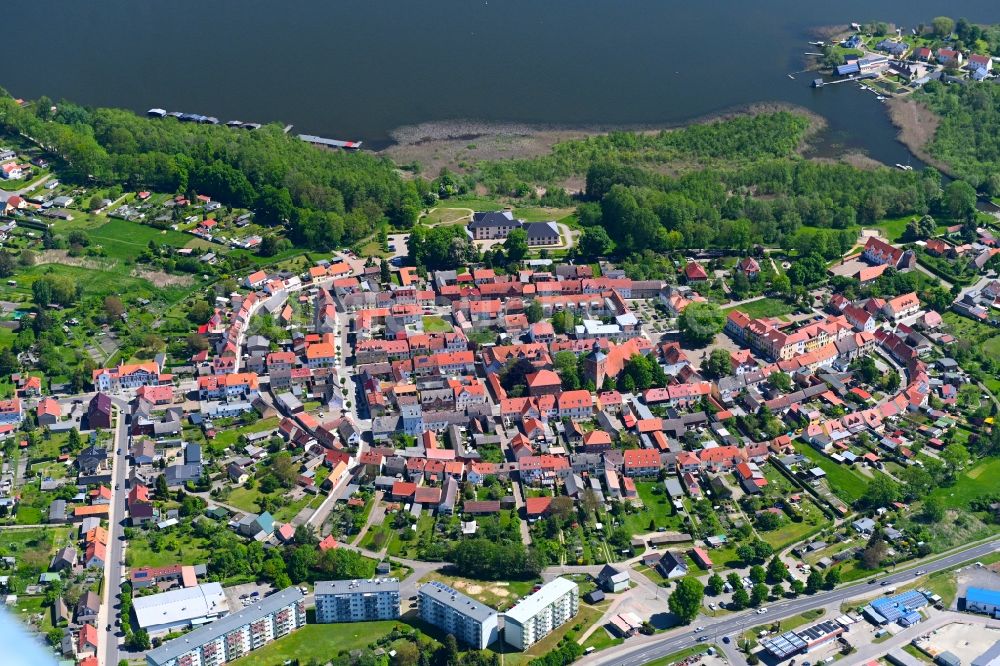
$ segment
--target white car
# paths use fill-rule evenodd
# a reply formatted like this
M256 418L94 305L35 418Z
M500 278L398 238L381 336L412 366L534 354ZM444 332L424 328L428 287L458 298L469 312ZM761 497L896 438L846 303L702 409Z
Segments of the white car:
M702 626L701 626L694 628L694 633L699 633L704 631L706 629Z
M758 615L762 615L766 613L769 610L765 607L757 610L756 612Z
M711 603L709 603L708 607L713 611L717 609L717 605L713 602Z

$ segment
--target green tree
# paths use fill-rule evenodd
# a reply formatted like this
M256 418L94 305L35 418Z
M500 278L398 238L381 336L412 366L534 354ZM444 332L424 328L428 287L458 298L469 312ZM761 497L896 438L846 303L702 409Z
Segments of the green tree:
M826 588L831 590L841 583L842 578L840 568L835 566L830 568L826 573L824 583Z
M750 605L756 607L767 600L769 592L767 586L762 583L758 583L753 586L750 595Z
M528 305L525 311L525 313L529 323L535 323L542 320L544 316L543 310L541 304L534 300L532 300Z
M580 237L578 246L581 257L587 260L592 261L609 254L613 247L613 243L604 228L599 226L592 226L584 229Z
M768 563L767 572L767 579L773 582L778 582L789 578L789 571L785 563L781 560L779 556L775 555Z
M955 23L953 19L945 16L938 16L933 19L931 23L932 28L935 35L940 38L947 38L951 36L955 27Z
M753 565L750 569L748 575L751 581L756 584L763 583L766 579L767 575L765 569L759 565Z
M514 229L508 235L503 245L508 262L513 263L517 263L524 259L527 255L529 248L527 240L527 232L523 229Z
M726 317L717 305L706 302L693 302L686 307L680 317L679 324L682 335L692 344L703 346L711 342L717 334L721 332L725 324Z
M808 594L815 594L822 586L824 582L824 577L817 568L813 567L808 575L805 587L805 592Z
M710 378L722 378L730 375L732 371L730 353L725 349L717 348L712 350L708 357L701 365L702 374Z
M677 582L675 590L671 594L668 600L668 604L672 613L677 616L681 623L686 624L695 618L700 611L704 595L704 588L697 580L690 578L683 578Z
M885 474L875 473L868 485L864 493L857 503L861 508L872 510L883 507L887 507L901 498L901 490L899 484L894 481Z
M722 594L725 585L723 578L718 573L714 573L709 577L706 590L711 594L715 596Z
M738 586L733 594L730 608L735 611L743 610L749 606L751 602L750 596L749 595L742 585Z
M965 181L955 180L948 184L945 189L944 198L949 213L955 220L970 220L975 216L977 195L974 187Z

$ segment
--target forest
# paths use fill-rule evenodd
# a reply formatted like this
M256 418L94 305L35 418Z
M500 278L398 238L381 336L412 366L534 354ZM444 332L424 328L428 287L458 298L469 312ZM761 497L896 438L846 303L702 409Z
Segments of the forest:
M597 162L650 167L669 164L676 167L680 165L703 166L723 163L732 164L791 155L802 143L812 123L806 116L786 111L742 116L655 133L617 132L557 143L549 155L528 159L482 162L477 165L476 179L495 193L506 194L532 191L531 184L556 184L572 176L583 175Z
M586 176L587 201L579 207L579 221L584 227L603 226L623 256L650 250L656 252L692 248L723 248L746 252L756 244L777 245L804 255L815 253L827 258L839 257L857 241L857 226L873 224L888 216L923 215L931 211L952 217L938 171L907 172L888 169L862 170L846 165L787 159L767 160L730 170L708 169L692 172L675 178L630 166L605 163L591 165Z
M132 189L205 194L224 204L255 209L258 221L271 226L286 225L290 238L299 245L324 250L368 236L385 220L401 228L413 225L423 202L416 182L403 182L390 161L365 153L350 154L318 149L284 133L277 124L254 131L236 131L223 126L182 123L173 118L147 119L121 109L92 109L64 101L56 105L46 98L22 105L0 90L0 132L24 136L60 158L59 175L65 180L87 185L119 185Z
M941 120L934 137L926 147L930 154L946 163L956 176L964 179L994 197L1000 196L1000 101L1000 86L990 83L963 85L946 85L932 80L915 98L927 105Z

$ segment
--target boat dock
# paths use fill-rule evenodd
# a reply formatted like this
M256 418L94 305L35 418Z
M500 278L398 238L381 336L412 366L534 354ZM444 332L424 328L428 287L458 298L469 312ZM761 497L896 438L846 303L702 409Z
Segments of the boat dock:
M324 147L341 149L351 151L355 151L361 149L362 141L346 141L333 139L329 139L312 135L301 134L297 136L301 140L314 145Z

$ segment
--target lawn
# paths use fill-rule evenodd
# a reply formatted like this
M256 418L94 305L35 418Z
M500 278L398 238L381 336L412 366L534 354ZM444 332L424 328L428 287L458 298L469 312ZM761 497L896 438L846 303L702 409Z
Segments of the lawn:
M458 224L463 224L469 221L471 216L470 209L459 207L437 207L425 216L421 217L421 223L430 226Z
M803 442L796 442L795 447L797 451L824 470L831 488L836 494L846 501L852 502L861 497L867 487L867 482L859 475L846 466L838 464L809 445Z
M153 240L156 244L177 247L183 247L194 238L190 235L171 230L161 230L148 225L117 219L112 219L100 227L86 232L93 244L100 244L104 249L109 257L121 259L133 259L148 247L149 242ZM222 246L215 246L217 250Z
M596 652L610 647L622 644L624 640L618 637L612 636L605 627L600 627L594 631L582 645L584 650L592 646Z
M226 430L217 434L213 441L213 446L217 446L221 448L229 447L235 444L241 435L256 433L276 429L280 420L276 417L260 420L252 424L232 429Z
M707 651L708 647L716 647L708 645L697 645L685 649L662 658L647 662L645 666L666 666L680 662L691 656L701 654Z
M988 458L961 473L956 483L949 487L939 487L932 492L932 496L938 497L944 505L950 508L967 508L971 500L981 495L995 492L997 487L997 479L1000 474L1000 458Z
M65 526L30 529L13 529L5 530L0 527L0 554L13 556L25 564L40 567L42 571L47 570L53 556L58 549L66 545L74 545L71 536L72 528Z
M683 516L675 511L666 492L654 493L652 489L659 487L662 491L663 485L657 482L648 482L638 481L636 485L636 489L646 509L638 513L627 514L623 519L623 525L630 535L644 534L655 530L655 528L664 527L670 530L679 530L683 524ZM654 530L650 530L651 520L655 526Z
M804 519L800 522L789 521L776 530L760 532L762 538L766 541L777 551L803 540L808 534L816 532L828 525L828 521L822 512L806 495L800 504L800 508Z
M130 540L126 553L128 566L132 568L145 567L161 567L178 564L208 561L209 551L205 546L206 542L191 535L186 536L182 539L175 533L166 535L159 550L155 552L151 549L147 539L139 538Z
M49 630L53 628L51 607L44 606L44 597L40 596L27 597L20 595L15 606L11 610L15 612L23 624L43 635Z
M887 218L880 221L875 225L882 233L886 237L893 242L900 240L905 234L907 224L917 216L911 215L895 218Z
M727 314L734 310L738 310L744 313L751 318L778 317L792 313L796 309L791 305L782 300L771 298L764 298L759 300L751 302L736 307L728 308L723 311Z
M435 333L448 333L452 331L453 327L441 317L437 316L423 316L423 324L424 332L428 334Z
M233 662L242 666L273 666L291 659L303 664L315 660L323 664L342 651L348 651L367 647L380 637L389 633L402 623L395 621L366 622L331 624L310 624Z

